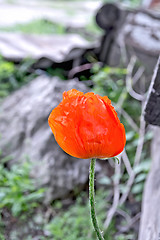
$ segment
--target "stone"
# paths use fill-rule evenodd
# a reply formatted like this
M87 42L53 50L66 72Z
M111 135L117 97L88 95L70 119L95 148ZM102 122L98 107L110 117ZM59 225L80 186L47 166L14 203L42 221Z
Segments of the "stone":
M32 21L39 19L45 19L64 26L65 27L83 28L90 23L91 18L96 10L98 9L101 4L101 1L72 1L36 1L32 0L27 2L22 0L11 3L7 1L0 0L0 27L7 27L12 26L18 24L25 24Z
M70 156L61 149L56 142L48 124L48 117L53 108L57 106L62 99L62 95L63 91L75 88L84 92L88 91L87 87L82 83L76 80L61 81L58 77L50 78L45 76L41 76L15 92L4 100L0 107L0 131L1 135L0 144L0 150L1 148L4 156L11 155L12 159L8 164L12 164L19 161L25 161L26 156L33 164L32 176L38 180L40 186L48 187L45 196L45 202L50 202L55 199L63 198L76 188L79 189L85 185L88 180L89 160L77 159Z
M53 62L57 62L58 63L64 61L69 58L69 53L74 49L86 49L92 45L86 40L77 34L59 35L44 35L40 36L36 35L30 35L19 33L13 33L1 32L0 35L0 54L5 58L12 61L20 61L27 58L31 58L35 60L39 60L41 58L46 58L51 61Z

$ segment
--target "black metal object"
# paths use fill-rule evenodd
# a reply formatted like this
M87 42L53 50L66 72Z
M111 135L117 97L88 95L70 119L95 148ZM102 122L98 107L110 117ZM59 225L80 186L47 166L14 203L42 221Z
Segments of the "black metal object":
M87 78L88 77L92 74L91 72L92 64L87 60L87 56L89 55L95 57L101 66L106 65L107 65L109 60L110 54L112 50L112 46L115 38L115 33L121 17L121 9L115 4L108 3L108 4L103 5L98 11L96 15L96 21L98 26L103 29L104 33L97 47L90 49L87 50L82 53L80 58L76 58L79 62L75 64L73 63L72 69L71 70L68 75L69 78L78 77L84 74Z
M117 5L109 3L110 4L107 4L103 5L97 13L96 17L96 21L99 27L103 29L105 32L103 37L102 38L100 47L99 52L99 57L98 57L101 62L103 62L104 65L108 63L109 55L111 50L111 46L114 40L114 36L115 30L120 19L121 15L121 11Z
M110 29L115 27L115 26L119 20L120 16L120 10L117 5L109 3L104 5L99 9L99 10L96 15L96 21L99 27L106 31L108 31Z
M160 57L159 57L153 76L151 83L149 92L149 96L146 107L144 116L146 121L151 124L154 125L160 126Z

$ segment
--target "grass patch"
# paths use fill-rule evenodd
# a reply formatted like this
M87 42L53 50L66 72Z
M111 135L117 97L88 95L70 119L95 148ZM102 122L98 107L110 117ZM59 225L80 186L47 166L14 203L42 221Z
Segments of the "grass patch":
M31 71L31 67L35 60L30 59L26 59L21 62L20 64L16 64L12 62L8 61L4 59L0 56L0 100L8 95L15 90L16 90L25 84L29 82L37 76L37 74L36 73Z
M87 194L83 193L80 197L78 197L74 205L70 206L69 209L62 212L62 208L61 210L57 216L46 226L47 231L49 231L49 239L60 240L58 239L71 240L76 240L74 239L84 240L88 239L89 240L95 240L97 239L91 223L90 216L90 212ZM110 193L102 190L98 190L96 196L96 208L98 216L99 223L102 229L103 223L103 222L106 216L106 211L107 205L106 196ZM109 233L112 237L107 239L109 240L113 239L113 234L115 233L114 228L115 230L114 222L115 221L113 221L110 227L105 234L106 237ZM53 208L55 209L57 208L61 208L61 204L60 206L58 201L54 204Z
M2 27L1 26L0 31L11 32L19 32L29 34L65 34L65 29L62 25L55 23L52 22L48 20L42 19L38 19L40 20L35 20L25 24L17 24L13 26L7 27Z
M5 208L6 208L11 211L12 215L15 217L17 217L26 212L26 214L30 213L37 207L41 200L44 194L44 189L41 188L37 189L35 180L30 177L30 172L32 168L32 164L31 163L26 161L25 163L21 164L16 164L12 165L10 169L5 168L5 162L9 160L7 158L3 159L2 157L0 164L0 211Z

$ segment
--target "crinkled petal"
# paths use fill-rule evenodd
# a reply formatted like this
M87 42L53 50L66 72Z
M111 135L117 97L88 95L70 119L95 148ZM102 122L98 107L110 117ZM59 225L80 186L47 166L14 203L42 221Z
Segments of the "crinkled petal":
M100 158L107 158L115 156L119 154L123 149L125 145L125 130L123 125L118 118L117 114L108 97L102 97L96 94L92 93L88 93L84 94L74 89L67 92L64 92L63 96L63 100L52 112L49 117L49 124L51 128L56 140L62 149L69 154L75 157L80 158L91 158L95 157Z

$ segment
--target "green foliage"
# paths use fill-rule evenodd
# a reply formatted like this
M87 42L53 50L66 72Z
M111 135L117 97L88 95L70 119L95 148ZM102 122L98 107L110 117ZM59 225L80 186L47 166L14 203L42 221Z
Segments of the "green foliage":
M37 190L35 180L33 180L30 176L30 172L32 167L31 163L27 162L27 161L22 164L15 164L11 166L10 170L6 168L4 164L7 160L1 159L0 164L0 209L6 208L10 209L13 216L18 216L24 212L28 213L32 213L33 209L37 207L44 194L44 189L41 188Z
M3 236L0 232L0 240L5 240L4 234Z
M0 56L0 98L2 98L8 96L8 94L17 89L23 85L27 83L35 77L37 75L34 73L29 73L29 69L32 65L34 62L34 60L29 59L25 59L22 63L17 65L12 62L5 60Z
M49 67L46 71L49 75L53 77L56 76L60 78L62 80L67 80L66 73L65 75L65 70L61 68L56 68L54 69L50 67L50 69Z
M11 84L9 81L6 80L9 79L12 75L13 77L13 75L15 71L15 67L13 63L12 62L4 61L0 56L0 98L3 97L7 96L12 85L13 85L11 80Z
M123 234L121 234L114 239L116 240L133 240L134 239L134 235L133 234L129 234L125 235Z
M133 8L140 6L141 2L141 0L103 0L104 3L110 2L114 2L119 4L120 3L124 4L129 7L135 7Z
M137 201L141 201L142 199L142 195L144 187L144 183L148 174L148 173L150 169L151 164L151 160L149 159L145 159L145 161L142 161L138 166L134 168L134 172L136 173L136 177L131 191Z
M89 206L88 197L86 193L84 193L78 197L74 204L75 205L70 206L67 210L63 210L63 206L61 205L61 201L56 201L54 205L53 204L54 211L59 212L59 214L55 216L45 228L47 231L49 236L48 236L47 240L58 240L62 239L67 240L95 240L97 239L91 222L90 215L90 210ZM104 229L103 225L109 205L107 198L111 193L105 189L99 189L96 193L96 210L100 227L100 229ZM135 239L133 234L130 233L126 234L117 235L116 224L115 218L113 218L107 230L103 231L104 239L107 240L124 240Z
M50 239L58 240L62 239L67 240L76 240L74 239L83 240L87 240L85 239L92 240L96 240L96 236L91 223L90 216L90 211L89 207L88 198L86 194L82 195L84 196L78 197L78 198L73 206L72 206L67 210L62 213L62 210L59 214L59 216L56 216L46 227L50 234ZM107 203L106 198L109 193L110 192L99 190L96 194L96 209L98 217L98 220L101 227L102 228L106 215ZM115 230L114 221L113 221L108 229L104 234L105 239L108 240L112 240L115 233ZM53 206L55 210L56 208L57 204Z
M35 20L31 22L24 24L16 24L15 26L7 27L0 28L0 31L15 32L21 32L29 34L63 34L65 33L65 29L62 25L55 23L52 22L48 20L40 19L39 20Z
M119 99L120 96L123 92L124 86L124 82L123 77L127 72L127 70L125 69L115 68L105 67L101 69L96 63L91 71L95 74L92 76L92 80L94 84L94 86L93 91L103 96L107 94L107 95L112 101L116 103ZM126 98L126 96L124 93L124 98ZM116 81L112 80L115 79Z

